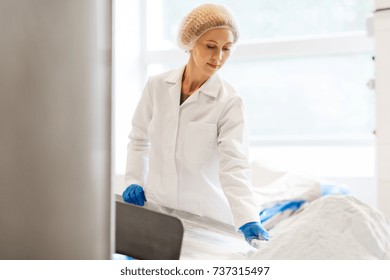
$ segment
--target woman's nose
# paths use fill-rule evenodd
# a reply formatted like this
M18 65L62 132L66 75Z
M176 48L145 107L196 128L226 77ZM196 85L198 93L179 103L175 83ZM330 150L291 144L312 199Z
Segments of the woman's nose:
M211 58L216 59L219 61L222 60L223 53L222 50L215 50L217 51L213 52L213 57Z

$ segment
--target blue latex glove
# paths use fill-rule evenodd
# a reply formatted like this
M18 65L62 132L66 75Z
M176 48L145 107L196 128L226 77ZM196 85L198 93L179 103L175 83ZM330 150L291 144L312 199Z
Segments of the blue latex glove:
M267 240L269 240L269 235L267 231L265 229L260 222L250 222L238 228L243 232L246 242L250 243L252 239Z
M125 191L123 192L122 197L124 201L130 203L135 204L140 206L144 206L144 203L146 200L143 188L140 186L135 184L131 184L131 185L127 187Z

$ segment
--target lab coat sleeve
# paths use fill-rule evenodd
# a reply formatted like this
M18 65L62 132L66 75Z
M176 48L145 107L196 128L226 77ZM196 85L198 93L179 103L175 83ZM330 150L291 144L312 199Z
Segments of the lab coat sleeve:
M145 181L148 170L148 162L150 146L150 142L148 132L148 128L153 115L152 104L152 100L150 95L149 86L150 81L149 80L145 87L132 119L132 128L129 136L129 140L127 148L127 156L125 178L126 187L132 184L137 184L145 188Z
M249 222L259 222L259 208L256 202L255 196L252 189L251 180L251 169L249 161L249 144L247 141L245 119L244 105L240 96L233 96L227 103L218 121L218 146L220 166L220 180L221 186L227 198L231 208L236 229Z

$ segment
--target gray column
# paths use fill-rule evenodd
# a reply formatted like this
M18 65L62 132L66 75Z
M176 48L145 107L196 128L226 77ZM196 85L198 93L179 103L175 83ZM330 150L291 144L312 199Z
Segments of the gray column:
M108 259L111 255L111 222L111 111L111 0L0 0L0 259Z

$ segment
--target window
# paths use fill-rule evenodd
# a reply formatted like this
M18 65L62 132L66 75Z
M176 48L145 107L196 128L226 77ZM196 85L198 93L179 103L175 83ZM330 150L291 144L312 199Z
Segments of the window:
M277 1L261 0L247 0L243 1L229 0L216 0L212 2L227 5L235 14L240 25L241 38L244 43L257 40L335 34L364 31L366 16L371 12L373 5L372 1L362 0L320 0L316 1L306 0L281 0ZM182 17L194 7L208 1L147 0L146 10L147 14L147 33L148 49L153 50L164 48L175 48L177 31Z
M313 137L311 136L324 137L332 135L339 137L359 136L372 133L374 126L374 95L365 85L373 70L369 53L358 54L326 55L307 57L302 56L290 58L252 60L235 62L224 69L224 76L238 88L244 97L247 105L249 128L249 132L252 137L288 136Z

